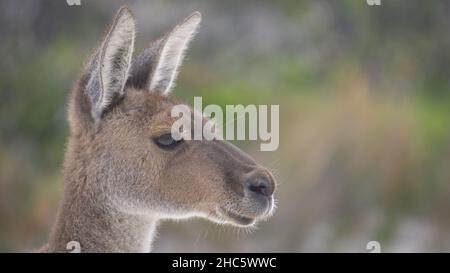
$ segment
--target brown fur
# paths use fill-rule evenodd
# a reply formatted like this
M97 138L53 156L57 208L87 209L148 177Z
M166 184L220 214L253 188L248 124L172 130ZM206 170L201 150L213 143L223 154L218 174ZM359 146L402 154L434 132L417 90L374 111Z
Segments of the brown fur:
M58 212L57 219L48 243L41 251L46 252L67 252L66 246L69 241L76 241L80 243L82 252L138 252L150 250L154 230L159 220L172 218L177 219L195 216L204 217L217 222L239 225L251 225L257 220L270 214L272 207L272 193L274 189L274 180L270 172L236 147L225 141L186 141L174 150L166 151L156 146L152 139L169 132L174 119L170 117L170 108L180 103L159 93L143 89L143 79L139 77L139 84L127 84L122 97L114 99L102 116L100 122L96 122L91 113L92 104L85 91L88 75L84 73L71 93L68 110L70 130L64 164L64 195ZM246 182L250 179L260 179L268 181L270 206L263 205L247 193ZM129 79L134 78L132 69Z

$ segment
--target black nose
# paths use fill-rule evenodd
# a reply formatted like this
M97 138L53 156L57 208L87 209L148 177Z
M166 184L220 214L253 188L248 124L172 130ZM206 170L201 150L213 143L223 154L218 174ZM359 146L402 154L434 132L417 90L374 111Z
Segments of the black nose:
M268 197L272 195L274 190L274 188L271 183L267 180L262 178L251 178L246 181L246 189L251 192L254 193Z

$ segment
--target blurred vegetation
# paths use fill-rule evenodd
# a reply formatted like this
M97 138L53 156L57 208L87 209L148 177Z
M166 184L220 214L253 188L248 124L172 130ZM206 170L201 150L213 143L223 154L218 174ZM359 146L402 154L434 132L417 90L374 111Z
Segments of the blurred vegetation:
M203 24L184 65L174 95L192 104L194 96L202 95L204 104L280 104L280 148L275 152L258 152L259 143L236 143L275 171L279 180L279 207L273 219L260 224L259 231L250 234L231 228L215 226L200 219L180 224L164 223L155 244L155 251L364 251L367 241L380 240L383 251L448 251L450 247L450 217L450 80L450 1L382 0L382 7L370 7L363 0L246 1L82 1L81 7L69 7L62 1L24 1L0 0L0 70L0 251L24 251L37 247L45 241L54 217L62 186L61 167L67 133L66 114L66 98L86 59L118 7L126 2L136 14L138 25L138 49L165 32L193 10L200 10L204 16Z

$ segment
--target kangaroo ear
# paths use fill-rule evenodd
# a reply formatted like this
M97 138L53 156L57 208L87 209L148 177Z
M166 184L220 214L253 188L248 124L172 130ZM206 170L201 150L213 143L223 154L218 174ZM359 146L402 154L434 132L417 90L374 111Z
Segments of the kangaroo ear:
M90 103L90 112L95 122L99 121L106 110L120 98L123 96L125 83L127 79L134 46L135 30L135 21L131 13L127 7L122 7L118 12L110 29L99 47L85 68L85 75L86 83L84 91Z
M201 20L201 14L198 12L194 12L161 39L155 42L150 46L143 50L134 60L130 71L130 77L126 84L141 89L146 89L153 92L158 92L167 96L173 87L178 73L178 69L182 62L184 55L189 43L193 37Z

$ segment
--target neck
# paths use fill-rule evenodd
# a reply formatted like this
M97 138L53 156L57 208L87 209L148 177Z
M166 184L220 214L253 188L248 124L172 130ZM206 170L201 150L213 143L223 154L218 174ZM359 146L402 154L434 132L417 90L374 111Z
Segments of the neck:
M44 251L55 252L70 252L71 248L68 248L68 243L74 241L80 243L80 252L150 252L152 243L153 233L156 227L157 220L147 216L126 214L118 211L110 207L97 207L85 202L79 202L78 205L63 203L58 214L57 219L48 244Z
M95 159L84 150L79 139L71 138L67 149L64 165L64 196L60 205L56 221L50 236L49 243L40 251L47 252L71 252L71 248L67 244L72 241L79 243L81 252L150 252L154 232L157 225L158 219L147 214L139 214L119 209L118 205L111 201L113 194L108 190L112 177L104 176L101 169L95 167L91 167L86 163L101 159Z
M64 198L59 209L55 225L52 231L48 245L41 250L47 252L70 252L71 248L68 248L67 244L72 241L79 242L81 252L150 252L153 236L158 220L147 215L126 213L118 209L108 201L106 194L93 194L88 185L90 184L85 178L80 181L66 181Z

